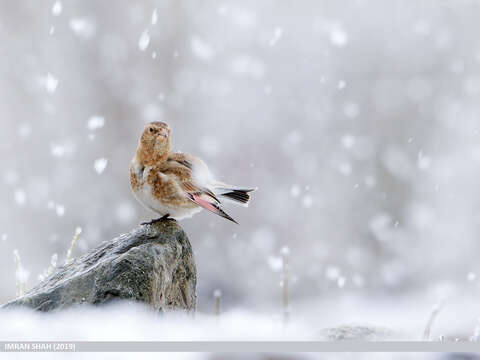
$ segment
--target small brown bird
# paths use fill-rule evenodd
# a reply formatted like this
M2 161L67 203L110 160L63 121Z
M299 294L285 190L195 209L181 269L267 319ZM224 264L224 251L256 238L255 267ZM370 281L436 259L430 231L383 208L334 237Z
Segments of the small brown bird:
M187 218L192 216L203 208L234 222L238 223L220 208L220 199L230 201L247 207L250 199L249 193L256 190L256 188L242 188L225 184L215 180L204 162L200 159L191 155L178 152L170 152L170 135L171 131L168 125L162 122L152 122L146 125L140 138L136 153L130 164L130 182L131 188L136 198L141 204L165 218L171 217L175 219Z

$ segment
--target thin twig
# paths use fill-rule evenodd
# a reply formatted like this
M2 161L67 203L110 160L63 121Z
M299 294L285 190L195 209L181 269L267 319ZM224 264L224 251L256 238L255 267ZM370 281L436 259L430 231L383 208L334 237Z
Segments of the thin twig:
M215 314L217 318L217 321L220 317L221 309L221 301L222 293L220 289L216 289L213 293L215 300Z
M445 300L443 299L436 305L435 305L425 328L423 336L423 340L426 341L430 340L431 329L432 329L433 324L438 316L438 315L443 308L445 304Z
M283 269L282 283L283 297L283 320L285 324L290 320L289 297L289 271L288 257L290 253L289 248L285 246L281 249Z

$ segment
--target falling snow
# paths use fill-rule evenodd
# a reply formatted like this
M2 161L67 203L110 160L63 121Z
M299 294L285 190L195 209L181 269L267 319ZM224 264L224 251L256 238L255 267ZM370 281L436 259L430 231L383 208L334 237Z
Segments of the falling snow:
M151 23L152 25L156 25L158 21L158 13L157 9L154 9L152 15L151 19Z
M359 114L359 107L357 103L353 102L347 102L344 106L344 112L345 116L351 119L352 119L356 118Z
M55 208L56 215L59 217L63 217L65 213L66 210L64 206L63 205L59 205L57 204Z
M30 124L28 123L23 123L19 125L18 132L21 138L26 139L30 136L32 132L32 128Z
M52 7L52 9L51 11L53 16L59 16L61 14L62 10L62 3L60 1L56 1Z
M276 27L273 34L272 38L269 41L269 46L275 46L276 44L281 38L283 34L283 29L279 27Z
M302 199L302 203L303 207L307 208L311 208L313 204L313 198L309 195L305 195Z
M272 271L277 272L281 270L283 265L283 261L281 257L272 255L269 255L267 261L268 259L268 264Z
M102 174L106 168L108 163L108 160L105 158L99 158L94 161L94 169L98 175Z
M355 137L349 134L347 134L343 136L341 140L343 147L345 147L347 149L351 149L355 144Z
M138 47L141 51L145 51L148 47L150 43L150 39L149 30L147 29L145 29L140 36L138 42Z
M348 36L346 32L340 27L334 27L330 32L330 43L336 47L341 48L345 46L348 42Z
M93 22L89 19L85 18L74 18L70 20L69 25L74 34L81 38L82 38L86 39L91 37L95 34L96 28L96 27Z
M43 86L48 93L53 93L56 91L59 81L57 77L50 73L47 73L45 76L40 79L40 81Z
M21 206L25 204L27 200L27 196L25 191L22 189L16 189L14 192L14 199L16 203L17 204Z
M294 186L293 184L290 190L290 193L293 198L294 196L294 198L299 196L301 192L301 190L299 186L295 184Z
M215 56L215 52L214 50L209 43L200 37L198 36L194 36L191 40L191 49L193 53L198 59L206 61L210 60Z
M280 249L280 253L284 256L285 256L289 255L291 251L289 247L288 246L284 246Z
M105 123L105 121L104 117L98 115L94 115L90 117L88 121L87 126L88 129L93 131L104 127Z

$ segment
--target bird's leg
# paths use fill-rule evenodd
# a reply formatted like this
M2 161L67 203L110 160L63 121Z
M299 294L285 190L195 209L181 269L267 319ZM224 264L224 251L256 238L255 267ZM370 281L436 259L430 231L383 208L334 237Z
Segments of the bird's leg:
M171 218L169 218L170 214L166 214L162 217L155 219L150 220L152 221L146 222L141 223L141 225L151 225L159 221L170 220L175 220Z

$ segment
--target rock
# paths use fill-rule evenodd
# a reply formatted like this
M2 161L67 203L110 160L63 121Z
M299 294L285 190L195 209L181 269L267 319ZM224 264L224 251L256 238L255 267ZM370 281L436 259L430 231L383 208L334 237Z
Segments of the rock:
M322 341L332 341L353 340L372 341L391 340L401 338L401 335L390 329L382 327L367 325L341 325L341 326L323 329L319 332L319 336Z
M106 242L70 263L59 268L50 277L30 290L22 297L3 305L2 308L9 308L22 305L41 311L47 311L66 308L74 305L85 304L99 305L122 299L145 303L159 310L183 310L194 311L196 304L196 269L192 249L187 236L175 220L161 220L149 225L142 225L128 233Z

